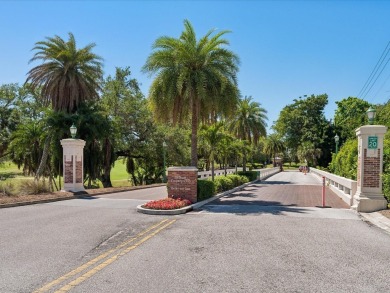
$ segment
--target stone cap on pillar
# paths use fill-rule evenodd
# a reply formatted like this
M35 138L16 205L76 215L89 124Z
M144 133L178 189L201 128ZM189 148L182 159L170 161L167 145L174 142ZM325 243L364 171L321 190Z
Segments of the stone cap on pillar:
M66 145L69 146L80 146L84 147L86 143L86 141L79 139L67 138L69 139L64 139L60 141L62 146Z
M357 136L367 134L373 135L378 134L385 134L387 130L387 127L382 125L365 125L360 127L355 130Z
M170 167L166 170L171 171L198 171L198 168L191 166L187 166L185 167Z

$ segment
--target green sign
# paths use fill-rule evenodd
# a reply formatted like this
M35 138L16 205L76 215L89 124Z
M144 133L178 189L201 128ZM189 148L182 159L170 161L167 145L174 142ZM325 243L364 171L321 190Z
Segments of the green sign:
M369 136L368 139L368 149L377 149L378 147L378 137L376 136Z

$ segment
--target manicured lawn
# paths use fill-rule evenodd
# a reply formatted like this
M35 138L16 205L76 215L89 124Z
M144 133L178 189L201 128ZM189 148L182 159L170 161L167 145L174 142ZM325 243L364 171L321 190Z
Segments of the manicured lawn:
M25 180L33 180L33 177L29 176L24 176L21 170L18 169L17 165L11 162L5 162L0 165L0 178L1 178L0 182L6 182L11 181L14 185L18 186L20 181ZM129 176L126 171L126 167L122 159L120 159L115 162L115 164L111 172L111 180L114 187L123 187L132 186L131 182L128 181ZM101 183L99 181L99 187L102 187ZM58 178L55 179L58 185Z

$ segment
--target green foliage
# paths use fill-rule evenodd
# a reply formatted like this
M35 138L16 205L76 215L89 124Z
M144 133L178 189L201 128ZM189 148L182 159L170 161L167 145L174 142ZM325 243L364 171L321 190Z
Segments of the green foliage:
M226 176L217 176L216 178L215 176L214 183L216 192L218 193L230 190L230 189L234 188L234 184L232 180Z
M32 90L41 89L41 94L40 98L47 104L51 102L53 111L65 111L73 114L77 109L79 104L89 100L95 100L99 99L100 82L103 74L102 67L102 58L90 51L96 46L92 43L81 49L77 49L75 39L73 34L69 32L69 41L64 41L60 36L46 37L46 41L38 41L33 49L36 52L30 62L37 61L44 62L28 71L27 82L31 83Z
M174 124L186 121L191 115L191 166L197 166L197 134L199 123L199 118L203 120L210 120L210 116L215 123L217 115L227 114L236 104L238 97L236 74L238 70L239 57L227 48L229 42L222 38L228 31L217 33L212 30L198 40L194 29L189 20L184 20L184 30L179 38L164 36L157 39L153 45L153 51L149 56L143 68L143 71L157 75L152 83L149 94L152 109L157 119L164 122Z
M390 132L388 131L385 136L384 139L384 145L383 164L384 162L383 169L383 174L382 178L383 184L383 192L389 203L390 201Z
M213 181L205 180L198 180L197 183L197 200L200 201L207 199L211 197L215 194L215 185Z
M249 181L253 181L257 179L257 171L250 171L242 172L244 171L239 171L238 174L239 175L247 177Z
M237 109L235 113L230 121L230 128L236 137L243 140L247 140L251 143L257 144L260 136L266 136L266 129L267 125L266 120L268 119L266 115L267 111L261 107L260 103L253 101L251 96L238 100L238 104Z
M304 99L295 99L293 104L285 106L281 112L278 119L273 127L276 132L282 137L286 147L293 153L296 153L299 146L306 142L310 142L314 145L314 149L321 149L322 153L321 157L323 157L327 160L321 160L321 164L326 166L330 160L330 153L334 143L329 137L332 133L332 126L326 119L324 113L324 109L328 102L328 96L325 94L316 96L312 95Z
M356 137L355 130L359 127L363 125L367 122L366 112L370 105L367 101L354 97L349 97L340 101L336 101L337 107L334 118L334 123L339 136L341 140L341 143L349 139L353 139Z
M232 174L230 174L225 177L229 178L233 183L233 186L236 187L248 182L250 182L249 181L248 177L240 175Z
M329 168L330 172L334 173L334 174L354 180L356 180L357 176L357 164L358 152L357 139L351 139L346 141L340 149L337 155L333 154L332 162L329 164Z

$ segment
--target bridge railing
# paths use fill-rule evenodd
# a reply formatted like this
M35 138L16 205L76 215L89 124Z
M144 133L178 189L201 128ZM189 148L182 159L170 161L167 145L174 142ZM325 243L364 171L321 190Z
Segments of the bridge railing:
M281 171L279 167L274 167L276 168L269 168L259 169L253 170L260 172L258 179L263 180Z
M311 167L310 172L317 175L321 177L325 177L326 183L330 188L333 191L342 198L345 202L351 206L353 205L353 199L355 194L357 190L357 181L349 179L321 170Z
M279 167L275 168L271 168L257 169L252 170L259 172L259 174L258 179L262 180L267 178L279 172L280 171ZM206 179L210 177L211 177L211 171L200 171L202 172L198 172L198 179ZM214 175L216 176L225 175L225 170L221 170L219 169L214 171ZM227 169L227 174L233 174L235 173L235 169L233 168L231 169ZM239 168L238 171L242 171L242 168Z
M210 171L200 171L202 172L198 172L198 179L207 179L207 178L212 176L212 172ZM223 169L219 169L214 171L214 176L226 175L225 174L225 170ZM227 169L227 175L230 174L234 174L235 172L235 168L230 168L232 169ZM241 171L242 168L238 170Z

